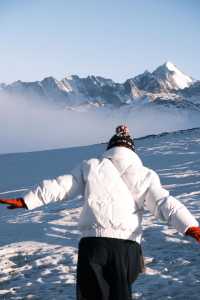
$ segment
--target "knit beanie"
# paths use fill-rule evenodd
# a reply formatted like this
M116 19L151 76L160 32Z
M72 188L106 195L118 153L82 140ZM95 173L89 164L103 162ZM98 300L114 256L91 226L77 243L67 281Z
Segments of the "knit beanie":
M135 152L135 149L134 142L130 135L128 127L125 125L120 125L116 127L116 134L113 136L112 137L108 143L107 148L107 150L113 147L120 146L122 146L130 149Z

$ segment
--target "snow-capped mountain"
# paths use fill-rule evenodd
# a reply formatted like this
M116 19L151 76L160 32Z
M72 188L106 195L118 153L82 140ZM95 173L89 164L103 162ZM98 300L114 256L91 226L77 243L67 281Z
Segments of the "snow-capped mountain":
M154 71L151 74L149 71L145 71L143 74L139 75L132 79L132 80L136 85L138 88L144 91L152 93L169 92L175 90L184 89L182 88L188 87L192 84L193 80L188 76L181 72L176 66L169 62L166 62L166 63L160 66Z
M119 105L123 103L124 95L123 91L120 90L124 90L123 85L117 84L110 79L100 78L102 77L89 76L86 78L81 78L75 75L67 77L59 81L52 77L45 78L41 81L31 82L26 82L18 81L4 87L1 92L5 93L12 96L23 97L29 99L37 99L53 101L54 103L61 104L76 106L85 103L86 105L89 101L92 104L100 102L98 104L109 103L115 105Z
M9 210L0 204L0 299L5 300L33 299L52 300L75 300L75 287L77 252L77 248L80 237L77 224L83 201L79 196L78 198L54 203L31 211L21 210ZM153 219L151 214L146 210L143 225L144 231L142 243L143 252L145 259L145 273L141 274L133 286L133 298L138 300L167 299L177 300L179 299L198 300L200 295L199 274L199 245L194 239L178 234L175 230L158 220ZM157 171L165 188L180 201L185 204L195 217L200 220L199 198L200 192L200 160L199 156L200 148L200 129L189 130L150 136L140 139L136 139L136 151L142 159L145 165ZM101 155L105 150L105 144L37 152L0 155L1 172L0 177L0 198L22 196L23 191L31 188L45 178L53 178L62 174L70 173L71 169L82 160Z
M193 82L193 79L182 72L174 65L170 62L166 62L166 63L159 67L152 73L157 79L160 83L163 88L167 90L174 90L183 89L190 86Z
M167 62L157 68L152 72L147 71L135 77L128 79L123 83L117 83L112 80L97 76L89 76L85 78L81 78L76 75L68 76L59 81L52 77L45 78L41 81L31 82L27 82L17 81L8 85L0 84L0 92L10 95L19 97L23 97L27 99L38 99L51 102L68 107L72 107L86 105L90 107L98 107L108 105L119 107L124 104L128 105L153 103L166 106L166 100L173 106L186 108L191 109L199 110L199 104L200 84L187 75L180 71L172 62Z

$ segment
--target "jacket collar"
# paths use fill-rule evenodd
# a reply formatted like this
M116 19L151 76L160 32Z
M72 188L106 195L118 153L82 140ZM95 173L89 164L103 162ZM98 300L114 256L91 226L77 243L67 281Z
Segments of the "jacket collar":
M130 162L141 166L143 165L141 160L137 154L130 149L120 146L116 146L118 147L114 147L104 152L103 157L108 158L110 158L116 160L120 160L122 159Z

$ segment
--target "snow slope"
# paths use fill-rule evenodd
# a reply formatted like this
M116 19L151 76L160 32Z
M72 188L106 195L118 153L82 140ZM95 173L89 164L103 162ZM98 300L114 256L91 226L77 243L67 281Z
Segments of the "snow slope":
M53 204L33 211L7 210L4 206L0 206L0 299L10 300L15 299L69 300L75 299L75 282L77 251L78 241L80 237L77 227L77 221L81 208L81 200L80 198ZM146 273L140 276L133 286L134 299L148 300L181 299L198 300L200 292L199 277L200 247L194 240L181 236L161 222L153 219L151 215L147 212L144 219L144 227L143 246L146 264ZM171 192L175 196L183 202L200 221L200 214L200 128L153 136L136 140L136 149L146 165L153 168L160 174L162 182ZM99 155L105 150L105 144L76 148L18 154L0 155L1 174L0 179L0 197L9 197L21 195L24 189L29 188L44 178L50 178L70 171L73 166L83 159Z

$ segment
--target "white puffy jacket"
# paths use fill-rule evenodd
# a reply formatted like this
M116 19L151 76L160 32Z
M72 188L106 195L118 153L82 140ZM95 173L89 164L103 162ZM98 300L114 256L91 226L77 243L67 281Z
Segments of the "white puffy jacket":
M79 222L79 226L83 236L89 236L108 237L134 240L140 243L142 232L142 226L141 226L144 208L148 209L154 216L166 222L180 232L183 233L191 226L198 226L198 223L185 206L173 197L169 195L169 192L161 186L160 179L156 172L144 166L137 154L125 147L115 147L105 152L100 159L95 158L87 161L83 161L70 175L64 175L52 180L44 180L41 185L26 194L24 199L28 209L33 209L42 205L52 202L75 197L82 194L84 203Z

